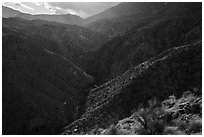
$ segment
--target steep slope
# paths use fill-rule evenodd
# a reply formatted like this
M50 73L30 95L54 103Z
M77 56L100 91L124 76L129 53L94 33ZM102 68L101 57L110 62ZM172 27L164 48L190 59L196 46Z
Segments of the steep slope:
M160 6L162 3L143 2L132 2L124 3L126 2L122 3L121 3L100 13L98 14L85 19L84 22L84 24L88 24L96 21L102 19L109 19L125 15L136 14L144 12L147 9L149 9L149 13L155 5Z
M166 51L137 66L133 67L121 75L115 78L108 82L103 84L99 87L91 91L88 96L86 106L87 106L86 111L81 118L77 120L65 128L66 129L63 134L84 134L92 129L97 125L102 128L107 127L111 124L115 123L120 120L131 115L131 110L137 107L142 103L147 103L149 99L155 98L159 100L162 100L173 94L176 96L181 96L183 91L189 90L195 88L201 89L202 79L202 44L200 40L194 44L173 48Z
M10 8L3 6L2 7L2 17L9 18L10 17L14 17L18 15L19 13L20 15L20 12L16 10L14 10Z
M64 124L70 123L80 115L82 106L88 93L87 88L92 81L92 77L88 75L67 59L45 49L44 46L47 45L53 46L57 44L38 35L33 35L25 33L17 28L5 27L3 24L2 40L3 66L2 75L3 73L2 108L3 113L2 118L2 125L3 123L2 132L4 134L55 134L59 133Z
M18 28L24 31L24 33L31 34L33 34L41 36L56 43L56 45L51 47L50 45L44 45L47 50L57 53L69 59L75 63L75 64L80 65L82 61L84 53L88 52L88 51L97 49L98 48L106 41L107 37L97 32L92 31L82 27L74 25L68 25L56 23L46 22L48 21L37 20L29 21L19 18L3 18L3 25L6 27Z
M166 3L156 3L158 2L150 3L144 3L136 2L134 3L122 3L117 6L116 6L111 9L118 9L116 13L117 13L117 16L114 16L110 18L105 18L99 19L86 25L86 27L91 29L105 34L111 37L119 35L121 35L132 27L136 25L143 24L143 25L153 21L169 17L168 18L176 16L180 16L201 15L202 8L202 4L200 3L178 3L180 2L174 3L170 3L172 2ZM109 10L105 11L104 12L104 13L109 12ZM126 12L122 11L125 10Z
M18 11L12 9L4 6L2 6L2 17L8 18L11 17L20 17L27 20L35 20L37 19L44 20L52 22L56 22L60 23L69 24L82 25L83 19L80 17L75 15L69 14L53 15L43 14L33 15L25 13L22 13Z
M108 135L202 135L202 96L197 93L201 93L200 89L195 88L194 90L184 92L181 98L177 98L173 95L169 96L169 98L161 102L154 99L148 102L148 107L141 106L134 110L132 115L119 121L116 125L112 124L109 128L105 129L96 126L92 131L87 134Z
M87 70L92 76L96 76L97 81L100 83L101 81L104 82L121 74L125 71L132 66L137 65L145 61L167 49L177 46L190 43L197 40L201 39L202 26L201 24L202 20L200 15L196 16L189 16L166 18L159 20L152 21L148 23L138 25L133 27L127 32L123 35L119 37L115 37L107 42L100 48L96 51L94 60L90 60L90 64L92 64L93 68L96 68L95 72L93 71L94 69Z

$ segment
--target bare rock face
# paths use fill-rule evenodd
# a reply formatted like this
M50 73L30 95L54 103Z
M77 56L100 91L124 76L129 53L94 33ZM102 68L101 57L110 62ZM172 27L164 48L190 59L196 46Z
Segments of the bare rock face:
M143 102L144 103L153 98L156 98L160 100L167 98L170 95L174 94L177 96L181 96L183 91L197 87L201 88L202 74L202 55L201 40L193 44L170 49L147 61L137 66L133 67L121 75L104 84L90 92L86 103L87 107L86 111L81 118L66 127L64 134L72 134L85 133L93 128L97 125L104 127L107 127L111 124L121 119L126 117L131 114L131 110L135 107Z

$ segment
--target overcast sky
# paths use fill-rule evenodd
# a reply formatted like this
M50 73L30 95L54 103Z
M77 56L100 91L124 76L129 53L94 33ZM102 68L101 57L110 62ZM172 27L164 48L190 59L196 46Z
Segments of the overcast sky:
M118 2L4 2L3 5L20 11L24 13L37 14L72 14L80 16L84 18L94 15L105 10L118 4Z

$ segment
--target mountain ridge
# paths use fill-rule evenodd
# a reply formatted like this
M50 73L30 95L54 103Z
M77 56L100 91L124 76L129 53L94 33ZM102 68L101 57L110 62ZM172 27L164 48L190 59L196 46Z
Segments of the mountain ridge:
M65 128L64 134L83 134L89 131L97 125L99 126L106 127L113 123L122 118L127 117L130 112L130 106L137 106L143 99L143 103L153 96L157 98L163 99L169 96L166 94L174 94L178 96L183 93L177 93L173 91L180 91L184 87L188 90L194 87L202 87L198 83L202 79L200 74L202 73L201 66L201 41L198 42L190 45L179 47L174 48L162 53L158 56L127 71L117 78L116 78L109 82L104 84L98 88L94 89L89 95L87 101L87 108L86 112L82 116L82 117ZM175 83L170 80L170 79L175 76L180 80ZM189 63L192 67L182 72L179 70L183 70ZM195 81L191 85L190 82L189 75L192 75L192 77ZM168 77L168 73L172 77L167 81L163 80ZM184 84L189 84L185 86L179 86L180 82ZM150 82L156 75L157 77L154 82ZM170 73L171 68L175 70ZM177 56L180 56L179 62ZM167 65L173 65L174 67L170 66ZM186 72L186 75L182 74ZM186 54L191 56L186 56ZM191 64L192 62L196 64ZM151 92L148 91L151 89ZM172 86L170 83L172 82ZM157 84L157 88L155 87ZM196 75L195 77L194 72ZM120 84L118 83L123 82Z
M53 22L57 22L66 24L70 24L81 25L82 23L83 18L82 20L82 18L76 15L68 14L59 14L61 15L53 14L54 15L50 14L40 14L32 15L27 13L23 13L4 6L2 6L2 17L8 18L11 17L20 17L24 19L31 20L39 19Z
M71 25L56 23L40 20L32 20L34 21L25 20L21 18L2 18L3 26L8 27L17 28L22 30L26 33L34 35L39 35L51 41L55 42L55 46L45 45L44 49L45 48L51 51L61 55L66 58L67 58L73 62L77 65L80 66L81 62L83 62L82 60L85 53L89 51L95 50L101 46L106 40L107 38L106 36L88 29L75 25Z
M3 54L3 89L2 87L3 105L2 107L3 111L3 134L55 134L59 133L62 127L66 124L76 119L80 114L82 109L78 110L77 108L81 108L83 104L89 85L93 82L93 78L88 75L80 69L69 60L56 54L44 49L44 45L52 45L56 44L40 36L28 35L21 30L9 28L3 26L2 30L3 38L2 36Z
M2 123L3 127L2 134L93 134L97 133L99 128L101 134L108 134L108 132L114 132L114 134L124 134L118 132L119 128L123 128L123 123L128 128L134 128L131 132L137 134L134 127L139 125L144 127L148 134L157 134L162 133L163 127L158 122L152 128L162 128L159 132L155 132L150 129L146 129L149 125L145 125L145 118L138 120L134 119L134 125L130 126L123 122L127 119L132 120L133 111L139 113L134 110L140 108L140 104L144 105L143 109L148 113L148 104L150 100L165 101L170 95L176 98L180 98L185 91L195 91L196 95L191 97L195 101L199 101L199 104L193 103L191 108L199 112L199 117L192 118L193 127L198 127L194 123L199 124L199 133L202 125L200 112L202 108L200 95L202 94L202 63L202 3L162 3L142 3L122 3L92 17L88 18L89 24L83 22L77 21L78 24L67 24L75 21L61 23L37 19L32 20L19 17L2 18L2 85ZM178 119L183 118L183 114L184 110L180 111L180 107L189 107L179 102L171 108L179 110ZM11 16L19 13L12 11ZM151 119L146 123L151 126ZM192 100L188 97L186 103ZM185 99L183 97L177 101ZM193 129L185 128L189 131ZM193 135L193 131L188 133Z

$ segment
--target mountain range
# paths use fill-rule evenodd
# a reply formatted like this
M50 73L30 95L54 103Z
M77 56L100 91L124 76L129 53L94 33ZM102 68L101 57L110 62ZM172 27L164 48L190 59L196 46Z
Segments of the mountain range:
M2 134L89 134L94 128L99 127L105 129L132 115L132 111L138 108L141 103L145 106L150 100L155 98L161 102L173 94L177 97L181 97L184 91L202 88L202 3L197 2L187 3L178 2L174 3L160 2L136 2L132 3L126 2L117 5L100 13L85 19L83 19L78 16L68 14L62 15L33 15L27 14L2 6L2 82L3 86L2 91ZM200 89L196 94L201 95Z
M2 17L6 18L13 17L20 17L27 20L32 20L39 19L53 22L57 22L67 24L72 24L81 25L82 20L84 20L80 17L75 15L70 14L58 15L49 15L45 14L33 15L27 13L23 13L13 9L3 6L2 7Z

